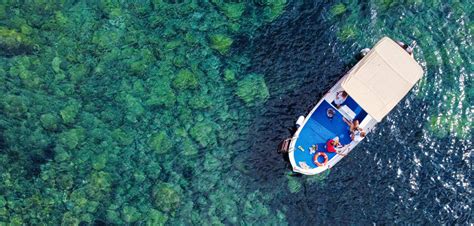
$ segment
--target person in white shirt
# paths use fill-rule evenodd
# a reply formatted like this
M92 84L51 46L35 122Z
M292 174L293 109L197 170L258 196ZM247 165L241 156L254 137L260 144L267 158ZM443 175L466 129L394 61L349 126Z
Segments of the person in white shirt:
M357 120L353 120L355 121L351 122L343 117L343 121L349 126L349 130L351 133L351 139L356 142L359 142L365 138L366 134L363 130L363 129L359 127L359 121Z
M335 103L337 108L338 108L343 104L346 99L347 99L348 95L345 91L340 91L336 93L336 96L334 102Z
M356 129L358 130L353 131L351 135L351 139L356 142L358 142L362 141L365 137L366 134L365 133L361 128Z

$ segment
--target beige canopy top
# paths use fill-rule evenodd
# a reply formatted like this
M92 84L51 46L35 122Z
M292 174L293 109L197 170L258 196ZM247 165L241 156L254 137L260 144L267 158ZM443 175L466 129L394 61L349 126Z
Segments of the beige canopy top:
M371 117L380 122L409 91L422 76L423 70L419 64L402 48L395 42L388 37L384 37L377 43L367 55L350 70L342 82L342 87Z

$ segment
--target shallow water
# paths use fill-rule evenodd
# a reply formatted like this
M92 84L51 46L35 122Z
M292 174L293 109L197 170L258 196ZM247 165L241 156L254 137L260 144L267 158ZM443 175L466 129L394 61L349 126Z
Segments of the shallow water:
M67 3L63 5L6 5L0 8L1 38L20 37L20 41L2 42L0 81L1 112L0 117L0 222L36 224L116 223L177 224L302 224L437 223L472 223L472 192L471 167L473 99L472 73L472 4L461 0L444 3L436 1L394 1L289 3L279 12L279 5L259 1L244 3L230 10L220 3L169 3L157 1L153 4L132 5ZM310 177L298 176L290 172L288 165L276 151L277 142L289 135L289 130L298 116L306 113L321 97L355 62L354 56L360 49L371 46L384 35L407 42L418 40L415 56L425 70L424 77L407 96L348 157L326 174ZM232 44L226 48L225 37L232 38Z

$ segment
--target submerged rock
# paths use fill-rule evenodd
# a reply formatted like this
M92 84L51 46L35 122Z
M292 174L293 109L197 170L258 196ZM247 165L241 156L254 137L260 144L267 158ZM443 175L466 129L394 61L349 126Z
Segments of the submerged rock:
M334 5L331 9L331 11L330 9L332 15L334 16L338 16L346 12L346 8L345 4L341 3Z
M92 167L96 170L102 170L106 166L108 158L108 155L103 153L98 155L94 158L92 160Z
M219 4L219 7L222 11L228 18L233 20L237 20L241 17L245 10L245 2L238 2L232 3L234 2L228 2L230 3L225 3Z
M341 28L337 35L339 39L343 41L347 41L353 38L355 38L356 35L355 26L351 25L345 25L345 26Z
M213 155L208 153L205 158L203 166L204 169L211 172L222 167L222 164L219 159L215 158Z
M61 225L79 225L80 221L77 217L73 212L67 212L63 214L63 216L62 220Z
M128 206L127 206L123 208L122 211L121 215L123 220L128 223L132 223L138 221L141 217L142 216L140 212L134 207Z
M54 114L48 113L46 114L41 115L40 120L42 127L47 130L53 131L57 129L58 127L58 116L57 118Z
M198 83L197 77L196 77L194 73L193 74L190 70L184 69L182 71L181 69L173 81L173 86L179 90L185 90L183 89L193 88L197 87Z
M202 147L206 147L214 145L217 143L217 138L212 123L207 121L197 122L191 129L190 132L191 137L197 141Z
M261 0L260 3L260 4L265 5L264 11L265 19L268 22L270 22L274 20L282 14L286 6L287 0Z
M93 187L95 189L106 192L111 188L111 176L109 173L102 171L98 171L92 173L90 180Z
M269 96L269 92L264 79L262 75L256 74L250 74L242 80L237 83L237 88L236 92L237 96L241 98L246 104L250 106L259 104L265 102Z
M199 93L192 98L194 99L189 99L188 104L189 102L189 106L193 109L206 109L212 106L214 100L213 99L210 95L203 93Z
M77 128L71 129L62 133L58 135L58 143L69 149L74 149L84 140L85 136L85 131L83 128L79 127Z
M227 82L234 82L236 78L235 73L233 70L229 69L225 69L224 72L224 80Z
M134 95L127 94L123 94L125 95L122 95L119 101L121 101L124 105L127 111L126 117L129 121L133 122L137 122L138 118L142 116L145 111L144 107L143 107L140 99L133 96Z
M150 140L150 147L158 154L162 154L166 153L171 150L171 149L173 146L168 135L163 131L153 135Z
M156 82L154 86L151 88L149 96L145 103L150 106L161 106L170 107L174 105L176 101L176 96L173 90L170 86L168 82L162 81L158 82Z
M226 54L230 48L231 44L232 46L233 41L231 38L223 34L213 34L215 35L210 35L211 48L215 49L216 50L221 54Z
M22 54L27 54L33 52L33 43L30 38L29 38L24 34L20 33L15 30L0 26L0 55L9 57Z
M181 200L180 194L178 193L178 189L175 188L172 184L161 182L160 182L154 186L152 194L154 199L154 203L157 208L162 211L167 212L173 211L177 209L177 207L179 207Z
M294 177L289 176L288 179L288 188L291 194L292 193L297 193L302 189L302 185L300 181L298 181L298 179Z
M168 216L157 210L153 209L151 209L148 213L148 218L146 222L146 225L149 226L160 226L165 225L168 219Z
M189 156L196 155L198 152L197 145L196 145L188 138L181 142L181 153L185 156Z
M250 222L253 222L262 217L270 214L270 212L265 204L261 203L263 202L259 200L248 200L244 202L243 213L245 219Z
M61 118L62 118L64 123L66 124L70 124L74 122L76 117L80 111L81 105L78 101L74 100L72 101L70 101L69 104L60 111Z
M27 98L24 97L19 95L5 95L0 99L0 103L3 111L10 117L16 118L20 118L24 117L28 110L28 102Z
M130 134L121 129L115 129L112 133L112 138L119 144L123 146L126 146L132 144L133 140L134 140L132 136L130 136Z
M53 71L56 73L61 73L62 71L61 67L60 69L61 62L61 58L60 58L56 56L57 57L54 57L51 64L52 66Z

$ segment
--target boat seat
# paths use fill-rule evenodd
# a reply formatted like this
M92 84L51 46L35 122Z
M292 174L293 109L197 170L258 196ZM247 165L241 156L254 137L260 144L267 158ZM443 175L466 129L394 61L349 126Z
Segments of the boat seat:
M345 105L346 106L353 112L355 116L353 117L349 117L351 116L350 112L348 116L344 115L347 118L353 120L358 120L360 123L367 115L367 113L356 103L354 99L349 96L348 96L346 100L344 101L343 106ZM334 100L331 104L334 106L335 106Z

